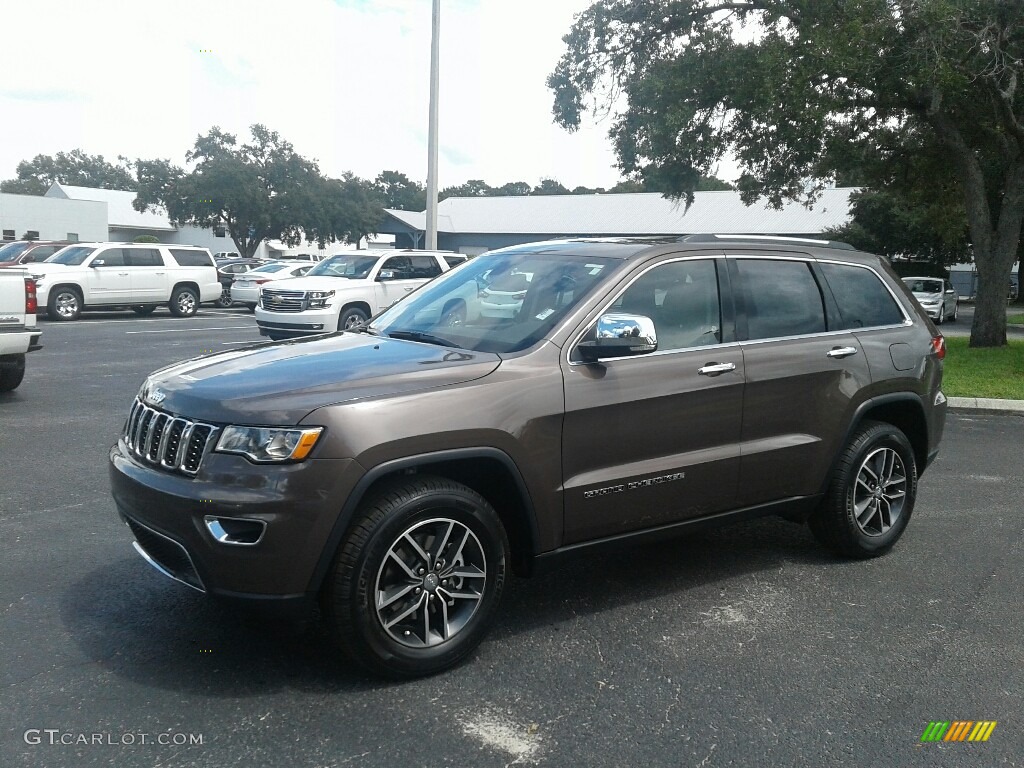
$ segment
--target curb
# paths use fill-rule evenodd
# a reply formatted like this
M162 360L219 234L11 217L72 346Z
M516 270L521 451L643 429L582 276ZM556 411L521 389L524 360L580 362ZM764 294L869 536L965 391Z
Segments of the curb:
M1024 413L1024 400L1013 400L990 398L979 398L949 397L947 401L950 408L995 411L1007 411Z

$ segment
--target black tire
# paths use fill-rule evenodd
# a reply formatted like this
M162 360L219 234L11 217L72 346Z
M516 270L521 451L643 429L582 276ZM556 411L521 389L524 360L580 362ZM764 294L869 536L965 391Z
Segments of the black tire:
M936 325L941 325L944 323L946 312L945 305L944 303L940 306L940 310L936 321Z
M152 305L137 305L131 307L132 311L136 314L140 316L146 316L151 315L155 311L156 307Z
M459 299L450 301L444 308L438 325L442 328L452 328L457 327L465 323L467 315L466 303L463 300Z
M341 312L338 323L338 331L348 330L366 322L368 314L358 307L351 307Z
M855 558L867 558L883 554L894 546L909 522L916 498L917 474L914 452L904 433L893 425L881 422L866 421L858 428L841 454L823 502L808 520L812 532L821 543L840 554Z
M47 308L48 316L52 319L59 321L74 321L80 317L83 302L81 294L74 287L59 286L50 292Z
M199 304L199 298L196 292L193 288L186 286L179 286L173 291L169 305L169 308L172 314L177 317L189 317L193 316L197 313Z
M218 308L229 308L233 306L233 302L231 298L230 286L222 286L222 291L220 296L215 303Z
M24 353L15 357L16 359L0 362L0 392L7 392L12 391L18 387L22 382L24 377L26 365L26 359Z
M246 303L245 305L249 312L255 312L256 306L258 306L254 303Z
M954 308L952 317L952 321L956 322L958 319L958 302L954 304Z
M353 525L341 545L323 592L324 616L343 650L356 662L375 673L392 678L407 678L437 673L462 661L483 640L497 608L506 576L509 548L506 533L493 507L472 489L449 479L423 475L389 482L362 504ZM377 601L391 585L393 601L378 608ZM418 550L409 545L407 535L417 542Z

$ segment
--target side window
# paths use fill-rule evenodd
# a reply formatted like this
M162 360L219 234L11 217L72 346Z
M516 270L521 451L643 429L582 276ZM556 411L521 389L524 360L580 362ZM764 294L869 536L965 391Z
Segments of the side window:
M820 267L836 301L841 315L843 329L865 328L901 324L905 317L896 302L878 277L872 270L860 267L827 263L821 263Z
M395 279L409 279L413 277L412 270L412 265L409 257L403 256L389 257L380 268L383 270L392 270L395 274Z
M124 249L129 265L134 266L163 266L163 260L158 250L150 248L132 248L128 249Z
M712 259L701 259L672 262L658 266L645 273L622 294L611 308L616 311L647 316L653 320L658 337L658 351L665 351L717 344L721 339L721 318L716 266Z
M459 265L464 263L468 260L466 256L446 255L443 257L450 269Z
M411 260L412 277L417 278L432 278L441 274L442 270L435 257L431 256L413 256Z
M212 258L208 252L200 250L182 249L170 249L170 252L177 264L184 267L199 266L204 267L213 266Z
M119 248L109 248L97 254L92 261L102 261L103 263L99 268L116 267L121 267L125 266L125 260L123 254L123 249Z
M40 246L31 250L30 253L33 258L33 261L40 262L52 255L63 246Z
M804 335L826 331L824 307L820 290L808 263L801 261L757 259L737 259L735 263L740 280L739 288L745 308L749 340Z

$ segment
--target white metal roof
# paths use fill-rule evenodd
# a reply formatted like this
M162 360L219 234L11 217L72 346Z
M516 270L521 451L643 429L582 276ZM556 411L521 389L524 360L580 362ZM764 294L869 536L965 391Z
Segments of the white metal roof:
M112 228L125 228L174 231L176 228L171 224L167 215L162 208L157 212L148 211L142 212L136 211L132 204L136 197L136 192L130 191L82 187L62 184L55 182L46 193L46 197L62 197L67 199L100 201L107 204L108 226Z
M438 209L438 230L447 233L493 233L563 235L641 235L710 233L733 234L816 234L846 223L850 217L850 196L857 188L826 189L810 209L799 203L787 202L778 211L759 203L745 207L736 191L696 192L694 202L688 211L683 204L654 193L481 197L452 197L440 202ZM389 209L388 213L417 230L425 229L425 213Z

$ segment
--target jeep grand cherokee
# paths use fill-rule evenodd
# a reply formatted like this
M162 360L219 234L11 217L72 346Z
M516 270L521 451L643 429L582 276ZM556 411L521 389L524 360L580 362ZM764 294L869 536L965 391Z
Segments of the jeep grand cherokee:
M402 677L436 672L468 656L491 624L508 571L524 574L571 553L772 513L806 521L823 544L848 557L872 557L891 549L910 522L919 476L937 453L946 414L941 386L944 340L884 259L827 243L694 237L677 240L588 240L533 243L487 253L431 282L360 328L216 354L161 369L145 380L109 458L113 495L141 555L160 572L199 591L278 604L320 602L332 631L353 659L382 674ZM516 275L530 275L512 311L497 316L479 310L488 285L504 285Z

